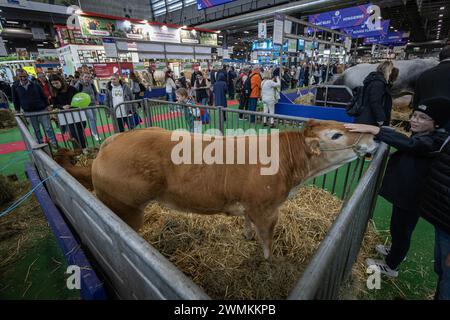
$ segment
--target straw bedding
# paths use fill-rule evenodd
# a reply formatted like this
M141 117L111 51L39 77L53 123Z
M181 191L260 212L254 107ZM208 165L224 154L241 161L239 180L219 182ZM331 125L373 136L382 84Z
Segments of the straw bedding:
M222 215L202 215L171 210L155 202L148 205L145 210L145 222L140 231L140 235L205 291L212 299L286 299L331 226L342 206L342 201L323 189L311 186L302 187L295 197L286 201L280 209L279 221L275 229L273 248L273 259L264 260L261 243L253 230L253 239L247 241L243 234L245 220L241 217L233 217ZM341 297L347 299L354 299L363 296L367 277L364 259L374 254L373 248L380 240L373 227L369 225L358 260L353 269L350 281L342 288ZM78 165L85 166L92 162L97 152L93 150L91 154L78 156Z
M152 245L204 290L212 299L286 299L306 267L309 260L320 244L340 210L342 204L340 200L324 190L314 187L303 187L293 199L287 201L280 210L280 218L275 230L273 249L274 257L268 261L263 258L261 245L256 236L251 240L246 240L243 235L243 218L218 215L210 216L182 213L167 209L156 203L150 204L145 211L145 224L139 233ZM366 245L356 267L354 284L362 283L366 277L363 257L368 256L374 245ZM349 285L345 295L354 297L360 292L355 292L354 285ZM372 230L367 237L377 238Z

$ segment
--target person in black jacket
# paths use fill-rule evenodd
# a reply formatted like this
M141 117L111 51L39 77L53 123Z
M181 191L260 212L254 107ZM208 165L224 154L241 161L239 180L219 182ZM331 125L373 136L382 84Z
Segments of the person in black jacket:
M52 74L49 79L51 87L52 95L53 107L62 110L66 110L71 108L71 103L73 96L79 92L74 86L68 85L66 81L58 74ZM84 149L86 148L86 142L84 130L85 126L82 121L75 121L80 115L80 113L63 113L58 115L59 121L67 124L61 126L63 130L69 130L71 138L75 141L79 148Z
M435 232L434 269L438 276L438 281L435 296L435 300L450 300L450 135L446 140L436 156L430 167L430 170L424 185L419 208L420 213L422 217L434 226Z
M356 116L355 123L365 124L377 126L390 126L390 121L392 106L392 98L389 86L389 80L396 80L391 78L391 74L394 68L393 63L389 61L385 61L378 66L376 71L369 74L364 80L363 107L360 115Z
M410 120L412 136L408 137L390 128L359 124L345 124L346 128L352 132L371 133L379 140L397 149L395 153L390 157L380 191L380 195L393 204L390 228L392 243L391 248L379 244L376 248L379 253L386 256L385 261L368 259L368 265L375 265L380 268L381 273L394 277L398 276L397 268L404 259L409 249L411 236L420 216L418 208L418 200L433 158L433 153L440 149L448 134L442 127L450 118L450 114L445 111L450 105L450 101L443 96L423 101L415 108Z
M43 143L43 139L40 130L40 125L42 125L52 145L57 147L57 141L48 115L30 116L29 113L36 112L47 112L48 102L47 98L39 85L29 80L28 73L22 69L18 69L17 74L19 81L15 82L12 89L13 102L16 112L20 112L21 109L29 122L31 123L37 139L39 143Z
M440 64L422 73L417 80L414 93L413 106L417 106L420 101L438 96L443 96L450 99L450 46L447 46L442 49L439 55ZM445 125L446 130L450 132L450 122Z

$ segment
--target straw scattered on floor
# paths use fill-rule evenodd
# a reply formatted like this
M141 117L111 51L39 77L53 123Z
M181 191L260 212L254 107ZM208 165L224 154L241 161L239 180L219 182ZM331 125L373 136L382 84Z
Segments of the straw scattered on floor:
M145 226L140 230L143 237L203 289L213 299L285 299L301 275L309 260L320 244L338 213L342 204L340 200L324 190L313 187L303 187L293 199L287 201L280 210L280 218L275 230L272 260L267 261L263 258L261 243L254 233L254 240L246 240L243 235L243 218L218 215L209 216L183 213L167 209L156 203L149 204L145 212ZM356 282L361 283L366 278L364 265L359 262L355 265L361 270L355 272ZM359 260L364 261L364 251ZM370 249L368 245L363 251ZM375 238L374 234L369 236Z

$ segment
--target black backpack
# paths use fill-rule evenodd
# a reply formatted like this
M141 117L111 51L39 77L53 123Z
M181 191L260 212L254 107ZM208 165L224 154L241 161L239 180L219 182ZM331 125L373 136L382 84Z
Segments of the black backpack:
M252 89L251 86L251 78L257 74L253 74L249 76L244 83L243 88L243 94L245 98L249 98L251 94Z
M349 103L346 107L346 111L349 116L354 117L359 116L362 112L364 105L363 106L364 100L364 95L365 87L363 86L359 86L353 90L354 95Z

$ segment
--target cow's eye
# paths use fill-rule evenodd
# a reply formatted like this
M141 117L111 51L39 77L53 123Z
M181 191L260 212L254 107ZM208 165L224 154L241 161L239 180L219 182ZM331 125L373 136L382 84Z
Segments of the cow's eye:
M343 136L343 134L339 133L335 133L331 138L332 140L336 140Z

